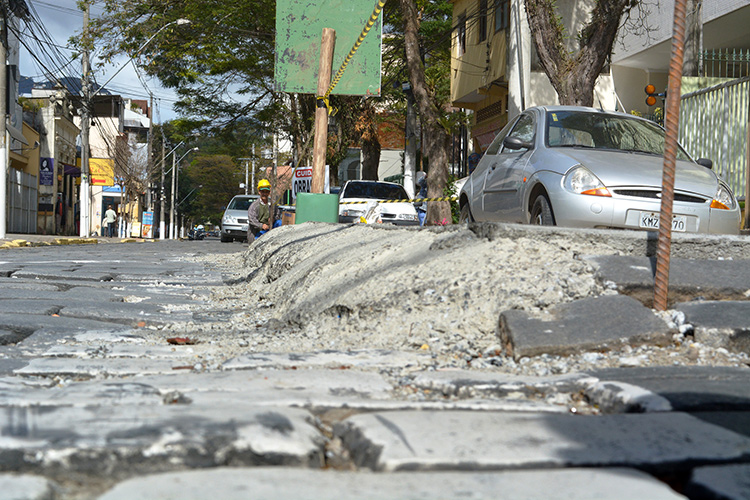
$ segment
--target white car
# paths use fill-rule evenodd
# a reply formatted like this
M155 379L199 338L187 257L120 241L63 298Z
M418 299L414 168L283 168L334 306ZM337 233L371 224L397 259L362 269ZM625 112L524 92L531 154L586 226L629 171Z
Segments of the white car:
M358 221L365 215L369 203L381 201L378 205L381 222L399 225L419 225L416 209L412 203L407 201L395 202L391 200L406 200L410 198L401 184L380 181L358 180L352 180L345 183L342 187L339 196L339 222L349 223Z
M248 219L248 209L252 202L260 196L256 195L236 195L228 204L223 215L221 223L221 232L220 236L221 242L230 242L234 240L242 241L247 239Z

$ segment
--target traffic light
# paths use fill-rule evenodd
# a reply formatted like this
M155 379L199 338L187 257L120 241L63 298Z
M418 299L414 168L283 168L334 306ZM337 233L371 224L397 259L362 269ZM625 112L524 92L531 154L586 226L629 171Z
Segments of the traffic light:
M653 106L657 103L656 98L660 97L665 100L666 96L666 91L661 93L656 93L656 87L652 84L647 84L644 90L647 95L647 97L645 101L648 106Z

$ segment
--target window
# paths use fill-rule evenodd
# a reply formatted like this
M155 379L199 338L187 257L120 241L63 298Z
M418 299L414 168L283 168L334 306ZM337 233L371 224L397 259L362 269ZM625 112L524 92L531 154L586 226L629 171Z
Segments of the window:
M456 28L457 38L457 44L458 52L457 56L462 56L466 51L466 14L464 13L459 16L458 21Z
M520 117L508 137L515 137L524 142L533 142L535 134L534 118L529 114L525 114ZM517 151L509 151L513 153ZM506 152L504 149L502 152Z
M509 26L509 22L510 0L494 0L494 10L495 31L506 30Z
M487 5L487 0L479 0L479 4L478 13L479 17L478 28L478 42L482 42L486 40L487 36L487 16L488 12Z

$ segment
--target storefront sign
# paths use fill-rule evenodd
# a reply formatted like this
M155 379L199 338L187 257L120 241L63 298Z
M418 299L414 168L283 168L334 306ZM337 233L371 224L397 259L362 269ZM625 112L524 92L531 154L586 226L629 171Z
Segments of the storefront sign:
M39 186L52 186L54 179L54 158L40 158L39 181Z

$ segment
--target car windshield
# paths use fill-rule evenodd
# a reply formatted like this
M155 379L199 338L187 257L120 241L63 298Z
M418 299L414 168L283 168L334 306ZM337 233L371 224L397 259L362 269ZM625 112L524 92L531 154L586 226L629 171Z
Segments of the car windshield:
M376 183L350 182L346 187L341 198L362 198L384 200L389 200L408 199L408 195L403 187L399 185L380 183Z
M244 197L240 198L233 198L226 210L242 210L246 211L254 200L256 198L247 198Z
M552 147L573 147L622 151L660 155L664 154L664 130L654 123L644 120L597 112L565 111L549 111L547 115L547 146ZM677 160L690 160L687 155L680 147L677 154Z

